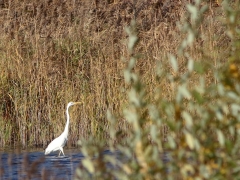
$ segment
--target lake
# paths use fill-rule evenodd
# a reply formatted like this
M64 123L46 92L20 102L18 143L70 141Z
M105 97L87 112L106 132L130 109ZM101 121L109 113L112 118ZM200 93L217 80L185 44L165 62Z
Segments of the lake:
M4 151L0 152L0 179L9 179L13 180L24 179L63 179L67 180L69 179L73 179L76 169L80 163L83 156L78 149L65 149L64 152L66 156L64 157L57 157L58 152L51 154L47 156L44 155L44 151L37 150L33 150L29 152L14 152L8 151L4 152Z
M67 180L74 179L75 172L77 167L81 164L81 162L84 157L81 153L79 149L63 149L66 156L62 156L58 157L58 151L47 156L45 156L43 150L35 149L36 150L16 152L12 151L0 151L0 179L3 180L7 179L14 180L29 179L33 180L44 179L62 179ZM116 153L113 153L109 150L105 150L102 154L109 155L114 155L118 159L124 160L124 158L120 157L120 152L116 150ZM163 162L166 163L170 161L169 153L163 152L160 156ZM111 165L107 165L110 169L113 168Z

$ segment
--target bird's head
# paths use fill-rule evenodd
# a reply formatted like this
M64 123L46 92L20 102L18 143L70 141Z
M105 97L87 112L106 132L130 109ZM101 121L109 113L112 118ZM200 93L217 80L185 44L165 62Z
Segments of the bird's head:
M68 108L73 105L82 103L80 102L69 102L67 106L67 108Z

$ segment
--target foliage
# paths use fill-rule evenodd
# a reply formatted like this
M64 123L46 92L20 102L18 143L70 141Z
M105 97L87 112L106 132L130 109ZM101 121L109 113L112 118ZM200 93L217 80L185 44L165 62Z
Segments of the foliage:
M200 29L205 25L204 17L209 10L208 6L200 1L196 0L194 4L187 4L187 14L182 26L182 32L186 35L181 44L177 55L170 55L169 60L172 70L168 73L166 64L160 62L155 75L159 83L165 79L171 85L173 94L171 99L165 98L161 86L156 86L153 97L149 97L147 93L148 85L144 84L139 74L134 72L139 55L136 51L138 39L135 21L126 30L128 37L129 62L124 72L125 82L130 86L128 92L128 106L122 111L129 128L125 131L124 129L117 130L116 125L118 121L108 110L107 116L109 123L109 139L105 140L110 146L111 154L103 155L105 146L104 142L92 143L91 138L87 141L81 140L81 149L85 157L81 166L76 173L76 178L85 179L204 179L240 179L239 166L240 162L239 155L240 138L239 133L240 121L239 117L240 109L240 101L239 38L240 33L238 28L239 24L240 2L223 1L222 7L225 11L225 17L222 21L226 27L225 31L231 42L227 61L216 61L212 59L214 52L211 52L203 46L199 46L199 42L204 41L206 38ZM162 131L165 126L168 130L167 141L164 141ZM208 83L208 74L213 74L212 82ZM182 57L185 68L178 63ZM163 161L163 156L167 154L169 161ZM197 57L191 52L199 52ZM123 133L128 134L122 138Z

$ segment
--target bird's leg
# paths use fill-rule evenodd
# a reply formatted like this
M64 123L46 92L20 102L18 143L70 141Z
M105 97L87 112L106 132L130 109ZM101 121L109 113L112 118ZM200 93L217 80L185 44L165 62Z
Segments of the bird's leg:
M60 150L65 157L64 151L63 153L63 148L61 146Z
M60 156L61 152L61 150L59 150L58 158Z

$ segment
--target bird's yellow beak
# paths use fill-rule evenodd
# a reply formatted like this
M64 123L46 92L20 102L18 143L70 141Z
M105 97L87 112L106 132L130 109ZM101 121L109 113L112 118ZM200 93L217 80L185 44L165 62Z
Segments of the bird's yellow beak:
M74 102L74 106L76 104L81 104L81 102Z

